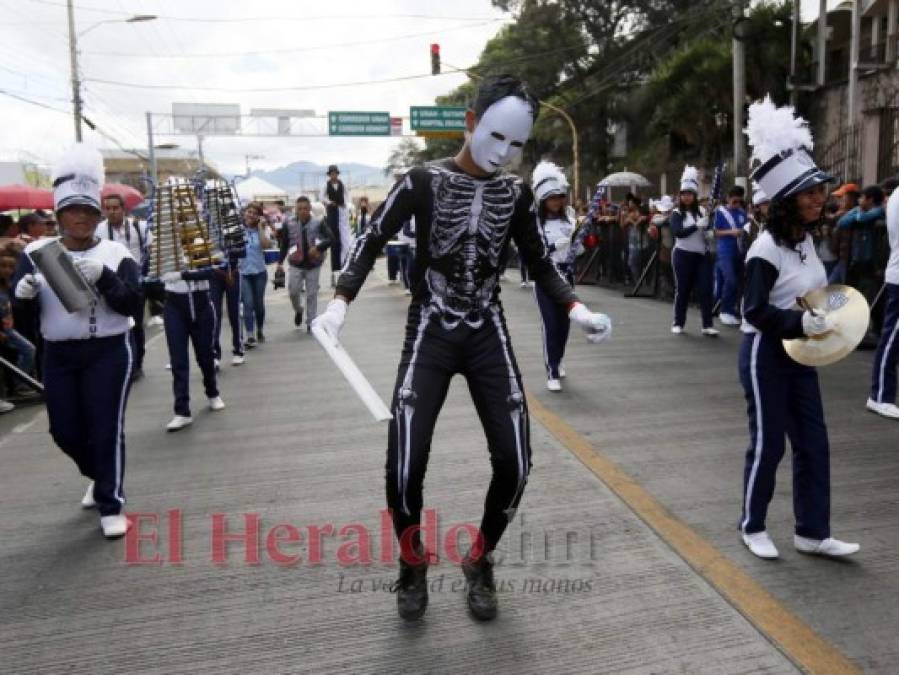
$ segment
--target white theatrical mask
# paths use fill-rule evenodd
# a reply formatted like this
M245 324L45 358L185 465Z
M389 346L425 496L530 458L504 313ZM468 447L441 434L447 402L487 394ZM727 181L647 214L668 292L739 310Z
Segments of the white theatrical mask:
M472 157L476 165L488 173L493 173L511 162L522 150L529 137L533 123L533 110L530 104L519 96L507 96L494 103L483 113L470 137L470 146Z

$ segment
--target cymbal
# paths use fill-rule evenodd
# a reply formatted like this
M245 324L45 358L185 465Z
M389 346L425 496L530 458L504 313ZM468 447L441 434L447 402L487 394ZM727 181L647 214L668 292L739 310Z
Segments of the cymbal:
M783 341L784 348L789 356L799 363L810 366L823 366L835 363L854 351L866 334L870 319L870 308L864 296L854 288L844 285L831 285L809 292L803 299L807 305L832 317L836 323L835 329L825 335Z

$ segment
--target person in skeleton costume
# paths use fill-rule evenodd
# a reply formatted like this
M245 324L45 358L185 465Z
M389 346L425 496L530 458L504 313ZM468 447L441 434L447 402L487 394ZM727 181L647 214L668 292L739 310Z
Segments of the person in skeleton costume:
M785 436L789 437L793 455L794 546L801 552L836 557L857 553L860 545L831 538L829 444L816 368L796 363L786 352L782 340L825 335L836 327L833 316L796 308L796 299L828 284L824 266L817 254L811 232L821 224L826 196L825 184L834 179L819 169L811 156L812 138L805 120L795 117L792 106L776 108L769 97L750 106L746 131L756 167L752 177L771 200L766 228L748 250L743 301L743 337L739 357L739 372L748 408L750 439L744 470L743 511L740 524L743 542L755 556L767 559L778 558L778 550L766 530L767 508L773 496L778 465L785 451Z
M334 287L336 280L336 276L342 268L352 244L352 235L350 230L347 206L350 200L349 192L344 184L339 178L339 168L335 165L329 165L327 174L328 179L322 191L322 201L326 207L327 223L332 233L331 260L331 267L332 273L331 286Z
M517 509L531 466L528 415L521 377L515 360L499 296L499 271L511 238L526 258L535 282L556 304L568 307L569 317L582 326L591 342L600 342L609 336L612 324L606 315L590 313L552 262L537 223L532 191L521 179L501 169L523 150L539 107L522 82L508 75L484 81L466 118L466 141L457 156L412 169L394 186L373 216L370 229L356 241L337 283L336 295L317 322L335 340L344 322L348 304L355 298L382 248L411 216L415 217L417 242L406 334L393 398L386 467L387 498L401 552L397 602L400 616L408 620L420 618L426 609L428 556L419 539L422 489L433 430L453 374L464 375L486 434L493 472L478 537L461 564L468 583L467 603L475 618L490 620L498 613L491 554Z
M96 508L100 515L100 527L107 538L123 537L130 525L124 513L125 413L135 360L129 333L140 301L140 266L123 243L97 238L96 230L101 218L100 191L104 176L101 153L78 143L62 157L53 171L54 203L62 237L40 239L26 246L13 279L16 302L38 308L44 348L43 378L50 432L57 445L74 461L82 474L91 481L81 502L82 508ZM59 241L86 282L95 289L95 297L85 309L70 311L34 264L39 249Z
M574 269L567 261L575 224L565 211L568 183L560 168L553 163L544 161L539 163L533 172L532 185L537 206L537 216L546 247L557 267L570 285L574 287ZM547 372L547 389L555 392L562 391L561 378L566 376L561 364L569 334L570 322L565 307L558 304L540 286L535 286L534 292L541 318L545 365Z

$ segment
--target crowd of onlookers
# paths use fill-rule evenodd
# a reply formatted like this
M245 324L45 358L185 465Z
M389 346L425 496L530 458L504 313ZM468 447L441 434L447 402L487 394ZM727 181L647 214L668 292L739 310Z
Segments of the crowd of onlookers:
M586 236L587 255L581 258L577 275L585 282L635 286L645 270L649 271L641 291L669 298L673 292L671 252L675 241L667 222L675 202L669 197L647 200L629 192L621 202L603 201L595 205L589 217L585 205L578 203L577 210L581 224L591 228L593 236ZM872 302L883 282L883 274L889 254L884 208L887 198L899 183L899 179L889 178L881 183L863 187L854 183L841 184L830 194L821 226L814 231L816 249L828 273L830 283L844 283L854 286ZM707 210L714 206L717 213L724 209L735 215L744 233L735 239L735 247L739 257L744 255L764 224L768 201L755 202L739 188L734 188L721 204L710 204L708 198L701 201ZM716 299L720 301L724 285L721 238L710 252L720 258L716 267Z

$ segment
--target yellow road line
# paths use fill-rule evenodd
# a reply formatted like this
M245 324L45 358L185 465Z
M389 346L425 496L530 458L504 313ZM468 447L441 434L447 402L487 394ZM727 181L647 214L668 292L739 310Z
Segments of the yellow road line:
M657 500L578 432L543 405L537 397L528 391L527 398L530 414L537 420L606 485L692 568L709 583L790 659L799 667L810 673L857 673L862 672L834 646L818 634L763 587L691 528L673 515Z

